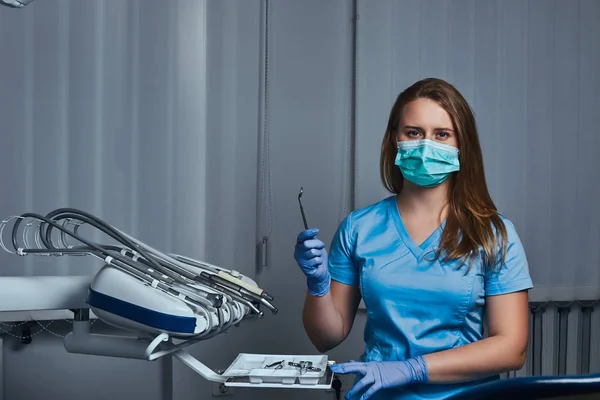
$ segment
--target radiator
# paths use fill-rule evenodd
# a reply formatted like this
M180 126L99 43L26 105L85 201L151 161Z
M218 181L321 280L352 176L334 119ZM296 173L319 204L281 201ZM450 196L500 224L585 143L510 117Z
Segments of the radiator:
M595 373L600 372L600 300L578 300L566 301L556 301L530 302L530 335L527 359L523 367L519 370L503 374L502 378L548 375L565 375Z

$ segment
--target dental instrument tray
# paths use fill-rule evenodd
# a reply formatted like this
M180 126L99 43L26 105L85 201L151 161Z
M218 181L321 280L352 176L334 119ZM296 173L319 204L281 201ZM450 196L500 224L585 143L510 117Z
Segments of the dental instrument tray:
M240 354L223 374L215 371L185 351L187 347L227 332L247 320L261 318L266 310L277 313L273 297L254 280L238 271L221 267L179 254L162 252L117 228L88 212L71 208L59 208L44 215L30 212L0 220L0 247L9 253L20 256L33 256L78 257L78 264L89 264L79 257L85 256L102 261L103 266L86 281L87 290L80 290L75 296L79 307L69 309L73 311L72 331L64 337L64 348L71 353L126 358L153 361L163 357L173 357L207 380L230 386L263 388L331 389L334 375L329 367L333 362L324 355L288 355ZM110 335L91 333L90 312L105 323L129 333L128 335ZM93 239L88 237L90 229L97 232ZM9 240L4 242L3 231ZM63 295L71 298L72 292Z
M328 367L332 363L327 360L327 355L292 355L258 354L241 353L222 375L226 379L225 386L254 386L278 388L279 387L291 387L299 385L306 387L312 387L316 389L330 388L332 383L333 375Z

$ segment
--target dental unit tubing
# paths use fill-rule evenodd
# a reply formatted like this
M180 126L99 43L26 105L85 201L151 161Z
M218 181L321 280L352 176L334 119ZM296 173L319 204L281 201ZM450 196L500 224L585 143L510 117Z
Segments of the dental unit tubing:
M59 208L45 215L26 213L0 221L0 245L6 252L19 256L55 257L74 256L83 261L88 256L103 262L104 266L92 276L46 277L0 277L0 311L25 314L32 310L71 310L74 314L72 329L64 338L64 347L70 353L153 361L163 357L174 357L205 379L228 386L274 388L330 389L333 378L326 355L314 358L315 372L294 368L314 356L240 354L226 371L217 373L186 352L184 348L212 338L240 325L243 321L262 317L266 308L274 315L278 313L271 296L252 279L238 272L180 255L161 252L87 212L71 208ZM123 336L91 333L90 314L106 324L129 333ZM84 224L107 236L108 241L103 243L86 238L80 229ZM287 367L280 369L268 367L276 360Z
M9 6L7 7L16 8L22 8L35 0L0 0L0 5Z

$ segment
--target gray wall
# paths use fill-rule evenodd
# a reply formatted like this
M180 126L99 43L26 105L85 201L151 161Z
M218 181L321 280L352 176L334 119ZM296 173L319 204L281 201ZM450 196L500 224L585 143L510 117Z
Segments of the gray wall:
M350 167L348 163L350 130L352 50L351 29L351 2L338 0L325 2L319 1L276 0L270 2L270 15L267 81L269 113L266 123L270 146L267 172L260 174L267 190L258 200L269 207L259 209L258 237L268 232L268 266L260 279L261 284L273 293L280 311L276 317L270 316L257 324L257 333L248 351L288 354L312 354L316 353L303 331L301 313L306 287L304 276L293 261L293 248L297 235L303 228L297 198L301 185L304 189L303 202L309 226L319 226L324 242L329 241L342 217L347 211L348 187L346 181ZM305 399L310 395L303 391L284 391L262 390L252 394L262 399ZM334 360L359 355L360 346L353 348L349 342L328 355ZM309 393L317 399L327 395L321 393ZM354 335L361 336L360 323ZM272 195L269 202L269 186Z
M490 188L501 210L514 220L527 248L536 284L589 285L594 291L600 284L598 189L600 167L593 153L599 143L592 124L598 105L599 31L594 22L600 18L598 1L522 1L482 2L396 1L358 2L356 147L352 146L352 1L270 1L267 83L268 113L264 116L261 20L264 1L208 0L205 16L201 0L114 0L99 1L39 0L22 10L0 9L0 38L17 37L0 42L3 76L0 82L0 170L6 189L0 212L3 216L29 211L44 212L66 205L88 209L158 248L197 257L256 277L274 296L281 313L246 323L229 333L192 347L191 353L213 368L225 368L239 352L315 353L303 330L300 316L306 282L292 259L294 239L303 226L296 201L300 185L309 224L321 228L321 238L328 243L338 224L350 210L385 197L378 177L378 151L389 109L397 92L421 77L438 76L455 83L475 108L481 133ZM9 336L4 339L4 399L80 398L84 389L88 398L159 398L160 364L66 354L59 337L41 333L25 348ZM79 261L18 258L1 253L2 275L67 274L94 273ZM211 398L211 385L174 360L175 399ZM360 315L348 340L328 355L341 362L361 354L364 317ZM237 390L237 398L306 398L306 391ZM263 236L268 236L268 266L256 276L257 250ZM569 252L547 251L561 241ZM566 255L577 254L578 243L587 250L573 260ZM331 398L327 393L309 393L316 398ZM541 275L553 267L553 279Z
M206 189L210 174L226 163L207 151L206 118L206 19L203 1L193 0L85 1L39 0L21 10L0 7L0 50L2 65L0 84L0 169L4 188L0 211L3 217L29 211L45 213L57 207L70 206L90 211L157 248L212 260L216 255L207 254L206 246L215 244L206 238L206 205L210 200ZM48 327L53 333L43 331L35 336L31 345L21 346L12 335L4 335L3 390L5 400L61 398L66 399L146 398L160 399L161 362L146 362L67 354L60 338L67 331L68 323L55 322ZM1 252L1 275L56 275L93 274L97 265L88 259L19 258ZM209 365L219 368L244 349L244 338L252 336L243 327L224 338L217 338L207 346L223 346L224 351L206 351L207 344L198 345L194 350ZM211 385L174 363L177 399L210 397ZM215 200L229 193L212 187L210 193ZM234 228L222 225L222 232L232 232ZM207 154L213 164L207 169ZM203 385L188 391L198 381ZM33 326L34 333L41 330L39 326ZM220 237L216 231L210 237Z
M355 207L362 207L387 195L378 178L378 160L381 141L391 106L399 92L417 80L432 76L445 79L457 86L470 103L476 115L484 157L488 187L500 211L513 221L525 246L535 287L529 294L532 301L561 300L592 300L600 298L600 212L597 205L600 201L600 162L596 150L600 145L600 137L596 133L596 116L600 106L600 27L600 2L581 0L507 0L486 2L473 0L445 1L410 1L380 0L376 2L359 1L357 73L357 106ZM591 371L600 371L600 341L591 340ZM567 373L578 372L574 355L569 357ZM593 317L592 332L600 332L600 319ZM544 340L554 337L554 333L544 331ZM551 326L553 319L545 318L544 326ZM552 350L544 359L552 360ZM526 373L527 364L517 374ZM575 340L577 335L569 335L569 340Z
M600 296L600 190L600 163L596 150L600 145L600 138L595 129L600 100L600 29L597 22L600 18L600 2L593 0L514 0L482 2L473 0L447 1L407 1L382 0L375 2L359 1L356 187L356 207L381 199L385 192L377 178L380 143L391 105L401 90L421 78L433 76L447 79L463 93L473 108L477 118L489 188L500 211L513 221L525 245L535 286L533 297L541 301L558 292L596 299Z

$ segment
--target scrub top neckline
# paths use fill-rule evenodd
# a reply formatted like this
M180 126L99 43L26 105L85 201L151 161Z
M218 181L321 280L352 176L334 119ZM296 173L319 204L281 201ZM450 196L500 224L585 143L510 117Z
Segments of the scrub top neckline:
M417 245L408 232L402 220L398 206L396 196L391 196L390 201L392 209L392 213L399 235L405 244L416 258L420 259L422 255L431 250L435 246L437 245L440 235L445 225L446 220L443 221L420 245Z

